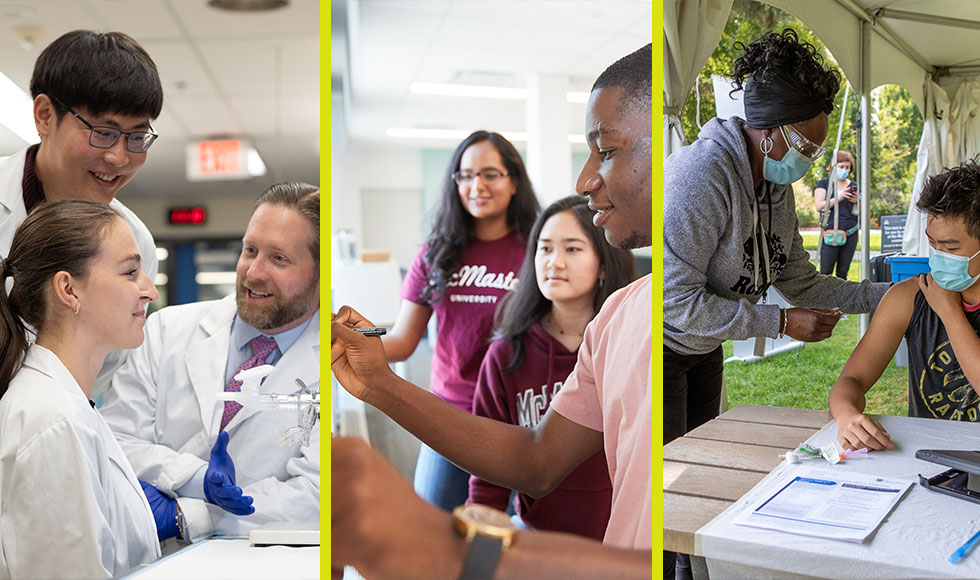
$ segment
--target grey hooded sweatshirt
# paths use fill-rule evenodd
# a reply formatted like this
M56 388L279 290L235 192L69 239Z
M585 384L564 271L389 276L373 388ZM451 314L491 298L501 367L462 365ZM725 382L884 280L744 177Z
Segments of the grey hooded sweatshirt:
M707 354L727 340L741 340L759 336L776 337L780 329L779 305L757 303L771 284L792 304L799 307L838 308L847 313L868 312L877 304L891 283L849 282L833 276L821 276L810 261L799 232L792 187L763 181L756 196L741 118L734 117L728 120L714 119L704 126L697 141L670 156L665 163L663 203L664 345L683 355Z

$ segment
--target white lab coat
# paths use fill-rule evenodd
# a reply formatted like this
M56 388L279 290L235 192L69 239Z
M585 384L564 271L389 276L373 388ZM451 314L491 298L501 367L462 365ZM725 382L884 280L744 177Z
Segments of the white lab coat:
M6 157L0 157L0 258L7 257L16 228L26 219L26 209L23 199L23 174L28 146L14 154ZM151 281L155 280L158 269L158 262L155 243L149 230L136 214L122 204L119 200L114 198L109 205L120 214L133 231L142 259L141 267ZM126 351L113 351L106 358L105 364L96 380L91 396L95 399L107 390L112 375L124 361Z
M139 477L172 496L207 462L219 431L223 405L215 396L223 391L231 324L236 313L235 296L231 295L220 300L167 307L151 315L145 325L145 340L117 373L101 410ZM320 424L314 425L309 448L296 443L285 448L278 445L279 432L297 426L297 411L260 411L244 406L226 427L230 437L228 451L234 461L238 485L254 499L255 514L238 517L200 499L182 497L178 500L187 522L189 539L196 540L211 535L245 535L255 526L274 521L319 522L320 460ZM304 332L279 360L261 387L263 393L297 393L296 378L311 386L319 384L319 310Z
M91 405L76 381L54 353L37 345L30 346L24 363L0 401L0 579L75 578L113 578L161 556L154 517L132 468L102 417Z

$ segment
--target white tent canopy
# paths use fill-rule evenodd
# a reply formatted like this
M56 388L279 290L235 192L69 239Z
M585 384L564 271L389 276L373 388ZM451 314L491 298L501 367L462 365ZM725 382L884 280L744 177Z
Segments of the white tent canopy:
M980 105L980 0L761 0L794 15L815 33L831 52L860 98L862 109L861 151L870 151L869 90L884 84L896 84L906 89L918 105L926 122L917 158L918 164L903 247L906 253L924 256L927 252L922 215L913 208L925 178L980 153L980 129L975 116ZM712 52L703 45L719 40L732 0L664 0L664 51L665 157L675 148L668 135L667 117L679 110L695 82L688 72L701 69ZM870 182L870 159L861 154L858 178L873 195L875 185ZM868 240L868 208L866 195L861 206L862 238ZM869 244L862 244L862 277L869 276ZM691 17L702 20L691 24Z

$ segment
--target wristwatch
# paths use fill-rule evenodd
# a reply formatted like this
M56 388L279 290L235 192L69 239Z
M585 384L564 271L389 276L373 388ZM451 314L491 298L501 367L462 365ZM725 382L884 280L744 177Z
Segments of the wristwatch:
M453 512L455 528L466 540L468 547L462 571L459 580L491 580L503 550L511 544L517 528L506 513L488 506L477 504L457 506Z

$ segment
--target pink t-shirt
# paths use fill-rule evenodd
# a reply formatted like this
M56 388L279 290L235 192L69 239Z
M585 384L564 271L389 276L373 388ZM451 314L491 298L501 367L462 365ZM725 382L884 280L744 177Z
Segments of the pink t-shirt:
M587 328L575 368L551 404L553 410L568 419L589 428L603 432L605 451L613 489L611 514L603 542L613 546L638 549L652 549L652 275L647 275L613 294L607 299L599 313Z
M526 246L519 243L516 235L512 233L497 240L472 242L463 254L462 266L453 274L442 298L432 305L419 298L429 273L429 265L424 263L425 246L417 255L403 282L401 298L432 307L437 319L437 337L431 365L430 390L456 407L471 413L473 396L481 363L488 348L494 312L499 301L508 291L515 289Z

